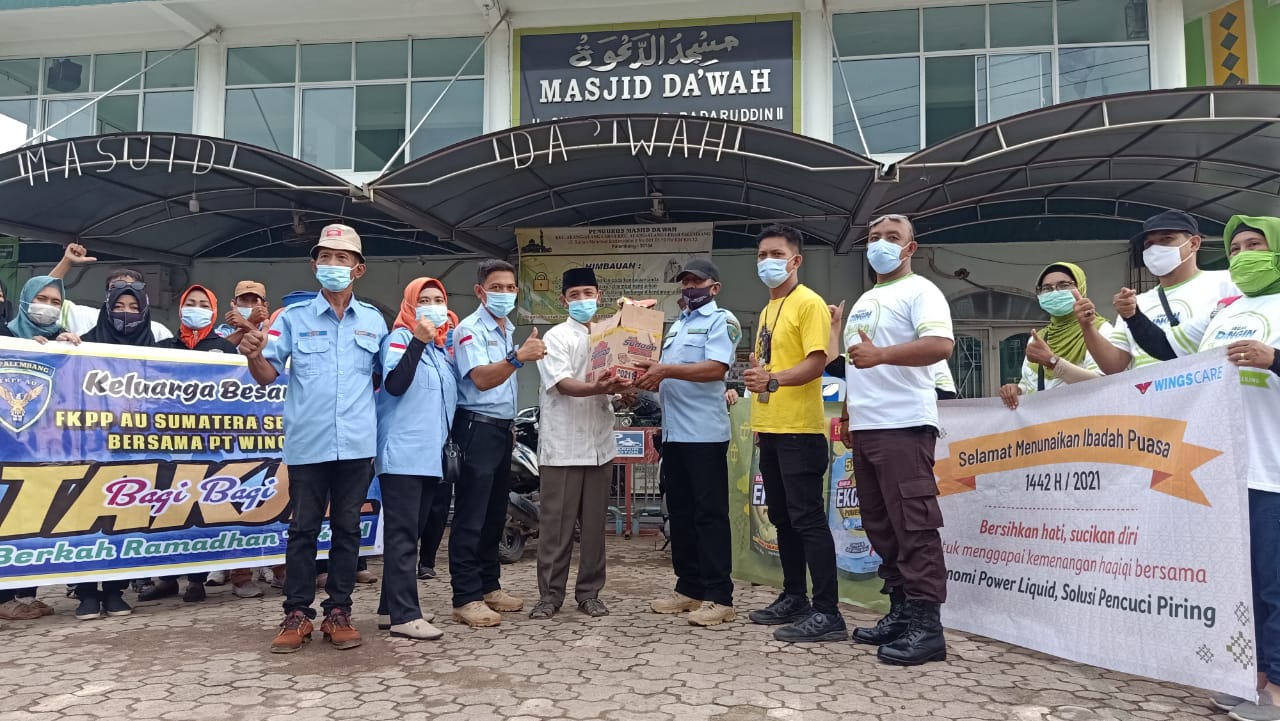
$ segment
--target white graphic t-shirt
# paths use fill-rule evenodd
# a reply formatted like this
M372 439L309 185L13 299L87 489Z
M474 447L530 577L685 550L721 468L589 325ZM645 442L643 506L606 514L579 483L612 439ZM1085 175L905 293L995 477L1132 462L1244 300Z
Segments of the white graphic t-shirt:
M1165 296L1178 324L1172 325L1159 298L1158 288L1153 288L1137 296L1138 306L1142 313L1165 332L1171 346L1179 357L1196 353L1199 345L1187 336L1185 329L1196 324L1197 320L1206 321L1222 299L1241 295L1226 271L1202 271L1194 277L1177 285L1165 289ZM1114 346L1129 353L1133 359L1129 368L1146 366L1160 361L1147 354L1135 340L1127 324L1123 319L1117 318L1113 332L1107 336Z

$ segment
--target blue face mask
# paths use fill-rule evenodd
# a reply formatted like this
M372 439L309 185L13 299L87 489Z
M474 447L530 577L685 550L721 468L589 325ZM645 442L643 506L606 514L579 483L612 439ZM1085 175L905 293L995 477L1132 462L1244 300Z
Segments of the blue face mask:
M875 272L880 275L887 275L898 269L902 265L901 255L902 247L886 239L878 239L867 245L867 260Z
M598 301L595 299L585 299L569 301L568 306L568 312L571 318L581 323L588 323L593 319L598 309Z
M420 320L425 318L438 328L443 326L448 320L448 310L446 305L427 305L425 306L418 306L416 310L416 317Z
M757 268L759 277L764 284L770 288L777 288L787 281L791 274L787 269L788 259L766 259L758 262Z
M1067 290L1055 290L1038 296L1038 300L1042 309L1052 316L1059 317L1072 313L1074 309L1075 299L1071 291Z
M487 292L486 295L485 307L495 316L500 318L508 315L515 309L517 293L503 293Z
M316 278L324 289L331 292L340 292L347 289L352 284L351 268L343 266L318 265L316 269Z
M195 330L199 330L206 327L211 323L213 316L213 311L209 309L194 307L185 307L181 309L181 322L183 326Z

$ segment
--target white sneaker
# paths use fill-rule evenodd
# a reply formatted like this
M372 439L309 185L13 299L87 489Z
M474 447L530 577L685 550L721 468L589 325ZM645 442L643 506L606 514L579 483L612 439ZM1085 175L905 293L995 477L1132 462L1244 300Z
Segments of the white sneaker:
M390 615L377 615L377 626L378 630L388 630L392 628L392 624ZM435 620L435 614L423 612L422 619L427 622L431 622Z
M220 586L226 584L228 577L228 572L225 570L217 570L209 573L204 585L209 586Z
M424 619L416 619L407 623L390 626L390 635L394 637L408 638L416 640L436 640L444 636L443 632L438 629Z
M236 597L245 599L262 597L265 595L263 591L255 581L251 581L239 586L233 586L232 592Z

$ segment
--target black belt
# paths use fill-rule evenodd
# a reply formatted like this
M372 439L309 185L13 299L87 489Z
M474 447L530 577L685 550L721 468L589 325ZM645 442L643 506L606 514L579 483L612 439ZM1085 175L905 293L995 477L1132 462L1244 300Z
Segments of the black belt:
M458 409L458 420L475 423L482 423L498 427L508 431L513 426L513 420L509 419L501 419L492 417L466 410Z

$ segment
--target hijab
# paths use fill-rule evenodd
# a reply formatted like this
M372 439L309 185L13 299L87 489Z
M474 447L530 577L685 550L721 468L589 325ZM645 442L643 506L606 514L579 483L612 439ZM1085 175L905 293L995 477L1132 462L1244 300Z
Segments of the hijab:
M13 312L13 304L9 294L9 289L2 279L0 279L0 295L3 295L4 299L0 304L0 324L6 324L14 317Z
M124 286L108 292L106 301L100 310L98 324L83 337L83 341L121 345L150 346L156 344L151 329L148 295ZM125 294L133 295L139 304L139 313L118 313L112 310L118 299Z
M1040 334L1054 355L1075 365L1082 365L1087 351L1083 330L1076 315L1072 312L1062 316L1051 316L1049 325ZM1074 280L1081 297L1087 297L1087 281L1083 270L1075 264L1064 262L1055 262L1044 269L1040 275L1037 285L1043 284L1043 280L1050 272L1064 272ZM1095 327L1101 327L1105 322L1101 316L1095 314L1094 323ZM1055 376L1050 368L1043 368L1046 378Z
M62 331L62 325L60 321L55 321L52 325L43 326L35 324L23 309L29 308L37 295L47 287L54 286L65 299L63 280L49 276L35 276L25 283L21 292L18 307L18 311L7 324L10 331L15 337L29 339L33 339L38 336L53 339Z
M215 326L212 321L203 328L199 329L190 328L185 325L179 325L179 336L183 345L192 350L212 332ZM206 287L199 285L194 285L184 291L179 303L180 308L184 306L189 295L194 291L203 291L207 296L211 305L215 310L219 308L218 301L214 293Z
M447 305L448 296L442 282L434 278L422 277L411 281L405 288L399 313L392 328L405 328L412 333L417 324L416 310L419 297L425 287L430 286L437 289L443 294ZM435 344L439 347L444 347L449 331L459 323L457 315L449 310L448 315L449 321L436 329Z
M1250 263L1242 267L1232 264L1232 278L1241 291L1250 296L1262 296L1280 293L1280 218L1263 216L1249 216L1237 215L1231 217L1225 226L1223 236L1225 246L1229 257L1231 241L1235 235L1250 230L1260 233L1267 241L1270 259Z

